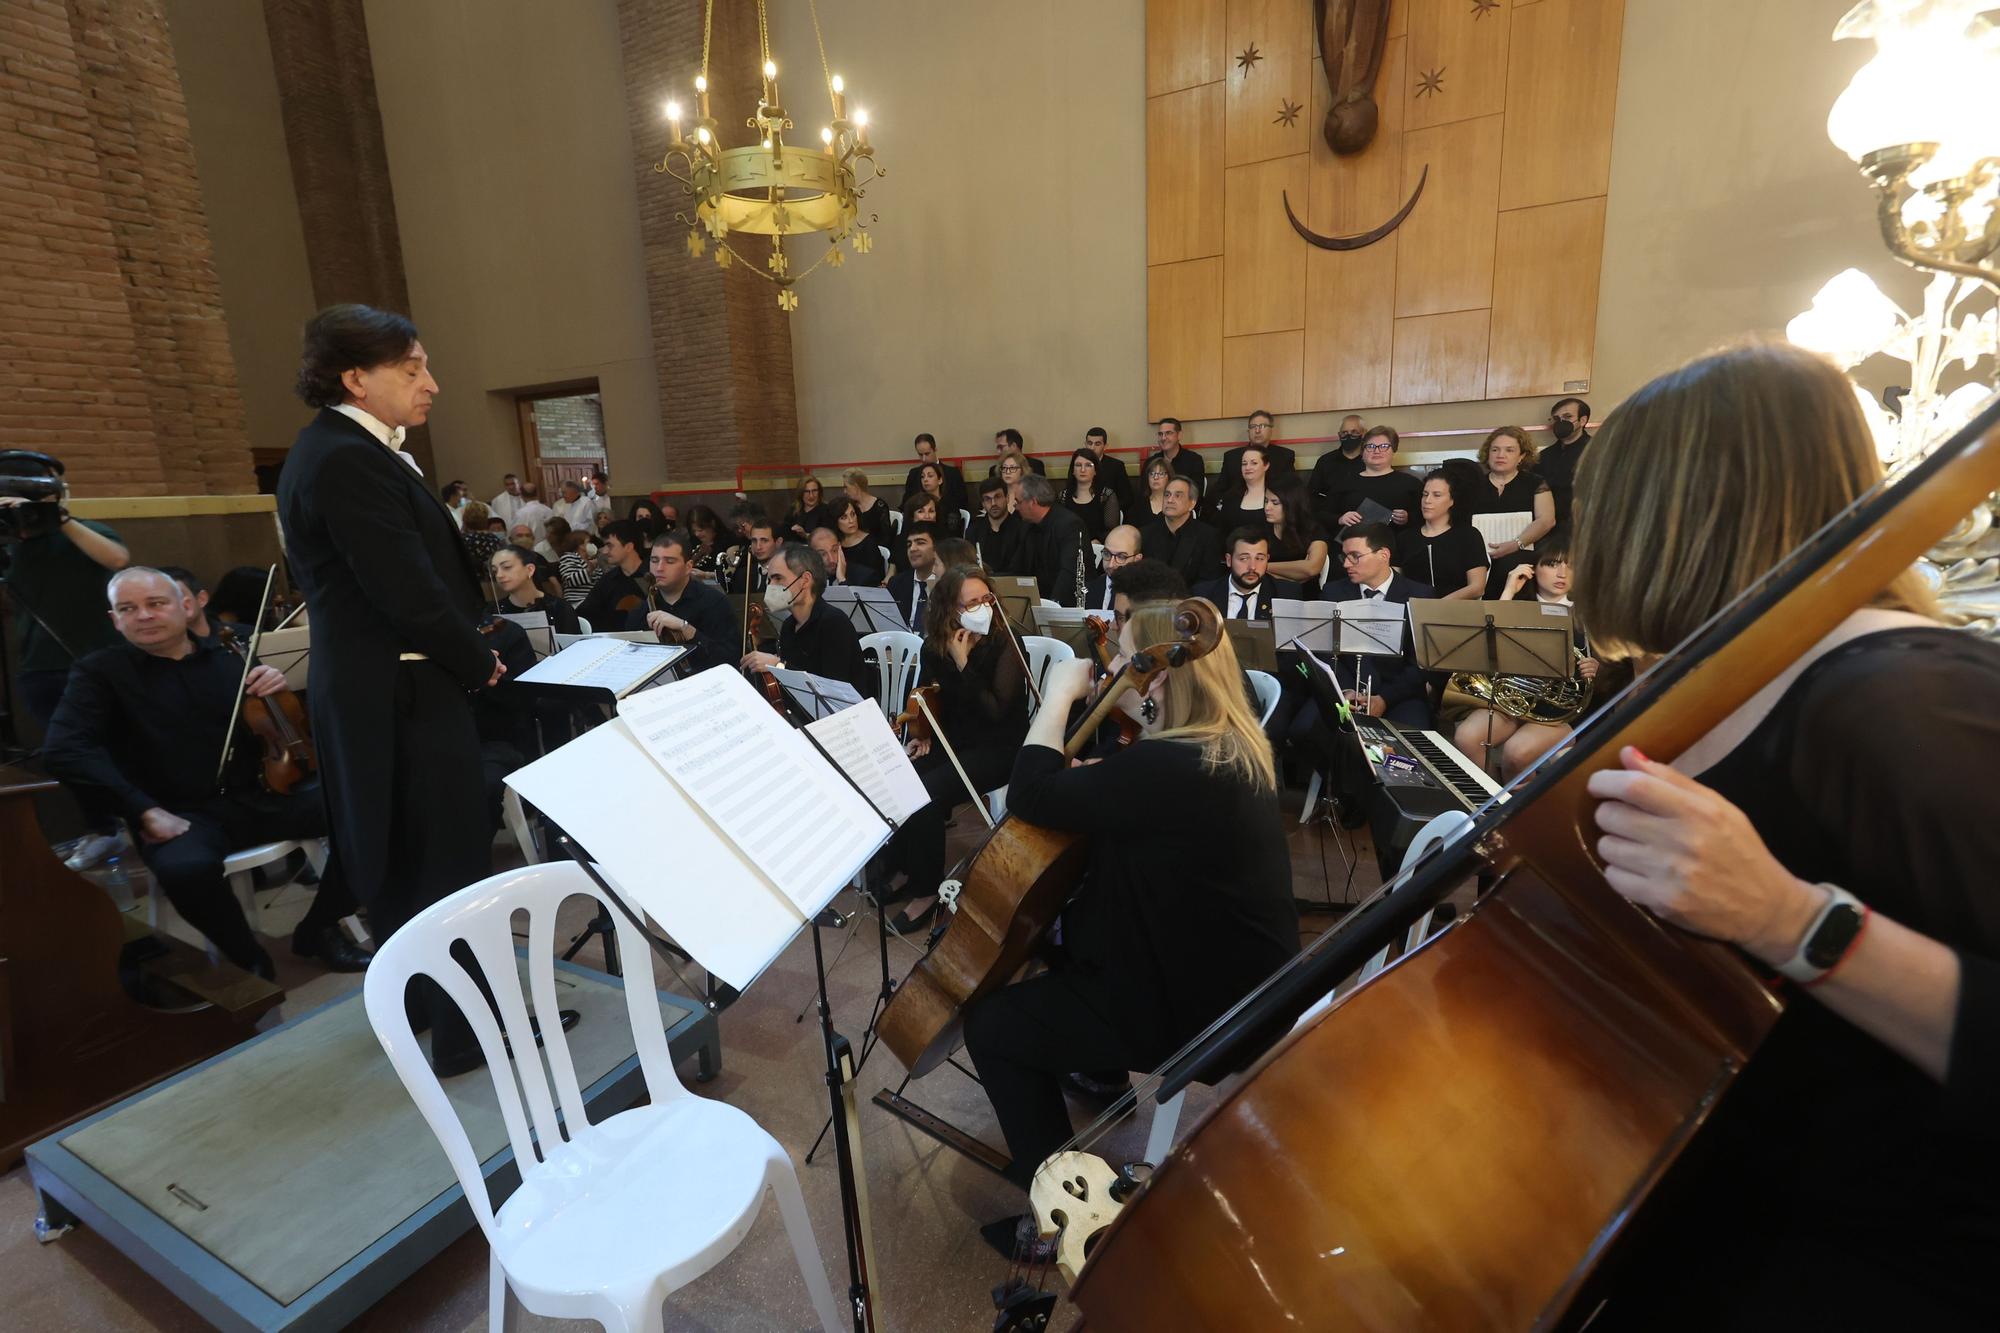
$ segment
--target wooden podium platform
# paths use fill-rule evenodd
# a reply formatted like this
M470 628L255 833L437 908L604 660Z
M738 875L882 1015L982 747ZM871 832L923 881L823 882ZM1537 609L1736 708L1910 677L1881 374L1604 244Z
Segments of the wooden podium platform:
M43 1208L37 1225L46 1241L79 1222L97 1231L216 1327L233 1330L327 1330L341 1328L476 1224L448 1161L376 1042L358 990L29 1146L25 1155ZM583 1016L567 1040L593 1121L637 1103L644 1091L619 978L558 962L558 1002ZM495 1207L519 1182L488 1072L479 1069L446 1084L481 1158ZM695 1055L703 1079L720 1070L716 1018L696 1002L662 994L659 1008L676 1062Z

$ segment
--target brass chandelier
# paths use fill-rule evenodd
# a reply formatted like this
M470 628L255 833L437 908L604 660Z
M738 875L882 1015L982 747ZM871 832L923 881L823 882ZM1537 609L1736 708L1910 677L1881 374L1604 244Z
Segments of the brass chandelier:
M676 212L676 220L688 226L687 246L691 259L702 256L712 238L719 267L740 263L775 286L781 311L797 309L796 282L824 263L836 268L845 262L844 241L859 255L873 248L867 227L877 215L860 216L865 186L886 172L876 165L865 110L857 109L849 119L843 80L829 69L815 4L810 6L831 112L830 121L820 129L817 146L788 144L785 135L795 127L780 99L764 0L756 2L762 87L756 113L745 121L755 141L740 147L724 148L710 108L709 55L715 0L705 6L701 68L694 82L698 108L691 136L684 136L681 104L668 100L663 109L671 131L666 155L653 169L672 176L694 200L693 213ZM795 273L785 247L787 237L825 232L829 244L819 258ZM771 252L761 267L731 243L739 233L771 236Z

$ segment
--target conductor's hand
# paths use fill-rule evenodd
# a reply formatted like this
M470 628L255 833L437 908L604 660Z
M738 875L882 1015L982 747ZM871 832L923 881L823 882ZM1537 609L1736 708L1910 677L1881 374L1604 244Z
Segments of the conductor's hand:
M140 815L140 830L142 839L147 843L156 845L170 841L187 832L191 826L188 821L161 807L151 807Z
M1063 714L1077 701L1088 696L1092 688L1092 663L1086 658L1075 658L1052 664L1042 687L1043 707L1053 707Z
M1488 557L1496 560L1516 554L1522 549L1520 541L1509 541L1487 544Z
M268 665L259 664L251 669L246 679L245 691L250 697L264 698L282 691L285 687L285 679L282 672Z
M497 685L506 673L506 668L497 651L493 651L494 666L493 671L486 684L487 689Z

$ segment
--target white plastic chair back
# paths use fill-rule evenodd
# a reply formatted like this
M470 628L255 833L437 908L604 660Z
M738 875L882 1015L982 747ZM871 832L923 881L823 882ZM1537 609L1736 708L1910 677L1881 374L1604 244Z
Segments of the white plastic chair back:
M1093 568L1101 568L1104 546L1103 542L1093 541L1091 543Z
M410 980L421 973L434 979L462 1010L480 1044L516 1160L525 1172L590 1126L566 1037L561 1030L554 980L556 913L566 898L586 894L601 903L615 926L620 953L629 959L650 959L650 948L636 927L609 903L581 867L568 861L526 867L490 877L426 908L380 945L365 977L365 1003L371 1026L447 1156L490 1243L494 1236L494 1219L477 1152L410 1026L404 998ZM650 1102L657 1107L691 1095L676 1075L653 989L645 983L623 987L636 1049ZM529 989L544 1038L545 1061L509 1062L502 1035L517 1053L537 1049L520 985L512 920L524 908L528 914ZM500 1022L450 948L463 939L485 974L500 1010Z
M893 531L900 535L903 529L903 514L899 509L891 508L889 512L889 518Z
M878 669L878 703L887 718L893 718L901 711L920 675L922 639L917 633L906 631L879 631L861 637L860 644L864 654L872 653Z
M1028 668L1037 690L1044 688L1051 668L1055 663L1072 660L1076 655L1068 642L1045 636L1025 635L1020 639L1027 658ZM1031 691L1031 714L1033 710L1033 696Z
M1260 708L1260 726L1267 725L1281 698L1281 683L1275 676L1260 670L1246 668L1246 673L1256 693Z
M1471 816L1463 811L1448 811L1436 815L1420 829L1405 852L1399 866L1399 872L1408 870L1433 849L1456 838L1472 826ZM1429 935L1433 913L1426 912L1408 928L1401 946L1403 956L1413 952ZM1386 945L1363 966L1358 977L1364 982L1388 966L1390 952L1396 946L1394 941Z
M971 511L964 509L957 510L961 521L960 526L961 534L969 533L971 529Z
M878 545L876 549L881 554L881 564L886 576L886 572L892 568L892 557L890 549L885 546Z

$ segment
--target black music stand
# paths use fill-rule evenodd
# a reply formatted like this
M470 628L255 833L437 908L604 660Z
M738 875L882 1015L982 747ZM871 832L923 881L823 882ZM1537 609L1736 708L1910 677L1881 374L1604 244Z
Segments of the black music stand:
M1563 681L1571 677L1572 614L1569 606L1532 600L1489 601L1425 599L1408 603L1417 661L1424 670L1444 674L1467 672L1493 677L1503 675ZM1493 710L1489 707L1483 767L1491 763Z
M863 635L888 631L907 632L910 628L887 588L841 585L827 588L822 600L842 611L850 620L858 633Z
M1277 647L1274 623L1269 620L1225 619L1222 623L1225 633L1232 643L1240 663L1245 669L1258 670L1274 676L1278 676Z
M989 573L984 576L1000 604L1001 612L1007 619L1017 635L1035 634L1033 612L1041 600L1039 585L1033 577Z

